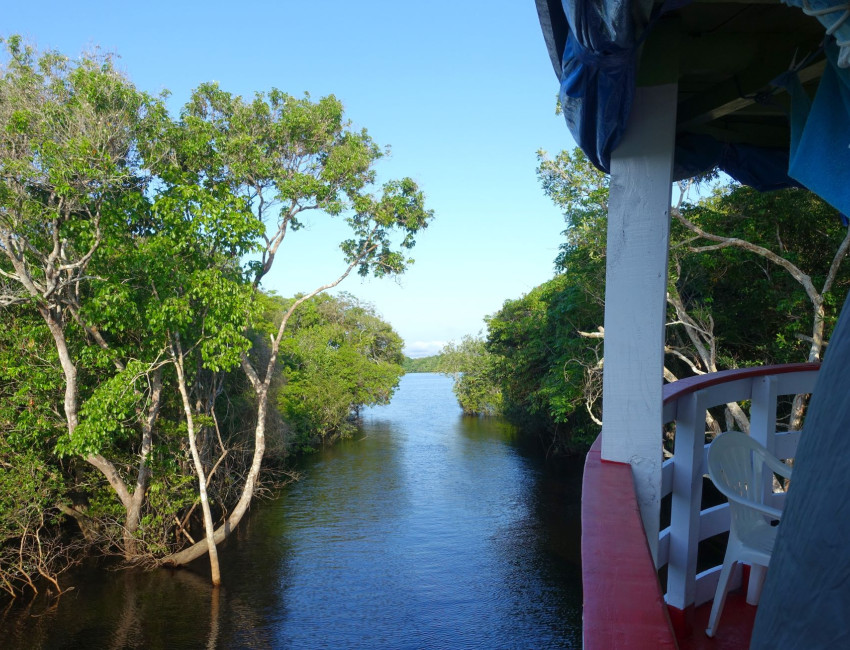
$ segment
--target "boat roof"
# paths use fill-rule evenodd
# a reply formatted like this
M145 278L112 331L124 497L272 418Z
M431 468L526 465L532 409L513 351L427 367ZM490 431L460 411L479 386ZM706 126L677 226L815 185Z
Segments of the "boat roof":
M541 27L560 86L561 107L572 135L594 165L606 172L610 171L610 155L619 142L626 127L636 87L661 83L678 82L675 178L686 178L718 167L740 182L762 190L807 185L847 214L850 210L850 189L838 189L838 198L824 194L791 169L796 159L809 166L812 150L799 148L813 98L817 104L824 75L837 77L839 93L829 99L826 112L840 116L844 129L836 133L834 125L823 125L829 139L835 141L836 153L828 156L832 174L850 169L850 69L838 66L839 57L850 58L850 52L840 52L835 42L842 39L841 31L850 32L850 20L845 20L836 36L827 36L827 18L834 22L841 14L817 18L776 0L737 1L675 0L661 3L645 0L536 0Z

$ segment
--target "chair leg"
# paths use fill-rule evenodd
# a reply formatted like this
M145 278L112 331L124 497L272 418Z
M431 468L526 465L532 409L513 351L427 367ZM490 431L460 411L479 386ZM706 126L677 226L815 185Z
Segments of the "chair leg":
M750 574L746 598L746 602L751 605L758 605L763 585L766 575L767 568L757 564L752 564L750 570Z
M716 632L721 612L725 603L729 581L736 562L730 558L724 559L709 619L706 635L712 638Z

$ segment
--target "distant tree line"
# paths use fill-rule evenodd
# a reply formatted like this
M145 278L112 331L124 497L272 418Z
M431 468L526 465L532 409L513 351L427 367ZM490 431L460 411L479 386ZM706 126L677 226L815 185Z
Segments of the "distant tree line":
M844 262L850 245L847 220L813 194L800 188L763 193L742 186L717 184L713 177L679 183L672 212L665 375L667 381L720 370L754 365L820 360L850 282L850 270ZM601 409L604 327L605 247L609 178L591 166L579 149L550 158L540 151L538 173L545 193L562 209L567 226L555 265L556 276L521 297L506 301L501 309L487 319L487 335L449 346L469 354L469 361L458 364L457 393L465 411L494 412L463 396L480 394L484 384L501 394L501 413L542 439L547 449L565 453L581 451L598 435L604 414ZM709 413L706 424L709 435L731 428L748 430L748 413L735 403ZM786 423L797 425L806 405L801 397L786 407ZM697 180L715 185L709 194L691 199Z
M271 484L267 468L293 451L310 448L350 431L350 420L363 405L388 402L402 370L401 339L369 308L352 297L324 295L352 273L381 277L404 272L415 236L433 218L417 185L407 177L376 187L374 165L385 154L364 130L352 130L337 98L294 97L275 89L244 100L212 84L199 85L176 118L168 114L163 99L137 90L106 56L83 56L75 61L57 52L38 53L12 36L0 61L0 589L11 595L38 590L45 579L60 593L59 574L90 548L122 556L128 563L175 566L208 555L214 585L220 582L216 548L238 525L256 495ZM270 271L282 262L282 242L304 225L309 216L341 219L348 227L349 237L339 244L340 265L326 283L289 299L270 294L261 288Z
M440 372L441 355L433 355L419 358L404 357L403 368L406 373L423 373Z

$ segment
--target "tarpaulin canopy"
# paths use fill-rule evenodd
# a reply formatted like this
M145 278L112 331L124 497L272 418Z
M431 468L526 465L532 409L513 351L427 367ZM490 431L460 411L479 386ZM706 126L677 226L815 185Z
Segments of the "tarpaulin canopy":
M738 181L763 191L805 184L845 213L850 213L850 183L824 182L822 165L850 167L850 71L837 65L840 57L833 38L826 35L824 26L797 8L776 4L709 3L696 0L670 0L662 5L643 0L536 0L542 29L560 85L562 111L573 137L595 166L608 173L611 154L623 136L632 105L644 48L660 21L675 21L682 35L677 51L670 52L679 62L679 94L674 175L682 179L717 167ZM778 79L793 88L793 107L786 93L777 94ZM821 22L835 23L836 14L830 13ZM826 40L829 57L825 59L822 44ZM839 29L850 29L850 21L845 20ZM815 93L814 102L800 101Z

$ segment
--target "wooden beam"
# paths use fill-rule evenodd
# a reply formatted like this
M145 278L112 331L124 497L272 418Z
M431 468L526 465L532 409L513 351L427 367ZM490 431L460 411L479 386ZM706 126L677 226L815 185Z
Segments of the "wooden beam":
M638 87L665 84L677 79L679 74L679 45L681 37L681 23L677 16L668 16L661 20L653 29L642 48L636 82Z
M770 84L791 62L797 51L792 48L780 48L758 59L750 66L682 103L678 110L678 131L684 131L741 110L755 103L755 95L761 91L770 90ZM822 60L805 68L798 73L802 83L807 83L821 77L825 68L825 61Z

